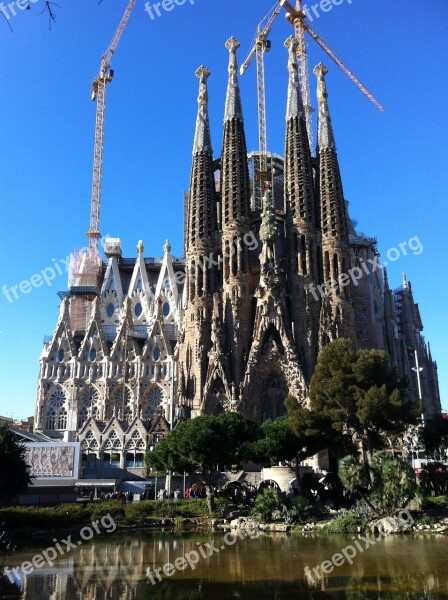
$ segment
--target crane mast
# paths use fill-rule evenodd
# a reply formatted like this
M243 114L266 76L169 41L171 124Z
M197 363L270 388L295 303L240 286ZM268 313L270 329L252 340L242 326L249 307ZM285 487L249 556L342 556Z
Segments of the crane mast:
M371 93L336 55L318 35L308 24L305 20L305 14L300 10L295 9L288 0L277 0L280 6L287 10L286 19L297 29L299 26L303 32L307 32L312 38L341 69L366 97L382 112L384 112L384 108L374 97Z
M295 32L295 37L298 43L297 49L298 67L299 80L305 113L307 132L311 155L314 156L315 152L313 134L313 129L312 114L314 110L311 105L310 82L308 65L307 46L305 39L305 31L300 20L296 20L294 24ZM296 11L301 12L301 0L296 0Z
M101 236L100 231L100 212L102 181L102 172L105 118L106 98L106 87L108 82L112 81L114 72L110 67L111 60L126 26L133 8L135 4L135 0L130 0L122 17L111 43L102 57L99 74L92 84L92 101L96 100L96 114L93 169L90 217L90 227L87 233L89 241L89 248L96 253L98 248L98 240Z
M267 134L266 111L265 75L264 54L270 50L271 44L267 38L272 28L273 23L281 11L281 6L276 6L268 19L265 26L263 27L264 18L258 26L255 43L246 59L240 67L240 74L243 76L254 56L256 56L257 78L258 121L259 161L259 170L257 176L262 188L262 183L269 180L267 153Z

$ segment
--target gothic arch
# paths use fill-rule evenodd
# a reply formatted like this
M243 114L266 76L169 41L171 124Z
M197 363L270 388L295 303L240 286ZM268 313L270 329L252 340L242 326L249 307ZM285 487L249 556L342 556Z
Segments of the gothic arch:
M109 400L106 406L105 416L106 420L110 419L114 416L120 415L121 419L126 420L130 422L134 416L134 397L133 393L128 385L120 385L110 391Z
M78 404L78 428L82 427L89 417L96 419L99 419L99 406L100 396L98 391L94 386L90 386L82 391Z
M270 419L274 420L278 417L286 415L286 408L284 403L288 395L288 388L283 377L276 372L273 372L266 376L261 387L260 422Z
M65 430L67 427L67 395L65 391L61 386L56 386L51 392L47 398L46 423L46 430Z
M205 402L203 406L203 413L209 415L217 416L225 412L228 408L228 400L224 384L221 378L217 377L211 386Z
M166 395L162 388L156 384L152 384L144 396L141 408L141 415L143 420L148 421L152 420L158 415L163 414L167 402Z

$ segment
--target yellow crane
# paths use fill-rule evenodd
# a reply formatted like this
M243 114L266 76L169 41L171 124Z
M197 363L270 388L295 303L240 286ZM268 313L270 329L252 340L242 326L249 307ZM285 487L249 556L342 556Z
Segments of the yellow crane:
M281 6L275 6L273 12L262 19L257 28L255 42L246 59L242 64L240 68L240 74L243 76L254 56L256 56L257 74L258 108L258 125L259 147L259 171L257 175L261 186L263 181L269 181L267 158L267 144L266 111L265 79L264 58L264 54L270 50L271 43L267 38L271 30L275 20L281 11ZM262 24L266 21L265 25Z
M91 92L93 101L96 101L96 116L93 169L91 202L90 217L90 228L87 234L89 241L89 248L96 253L98 246L98 240L101 236L99 228L102 181L102 171L105 117L106 99L106 84L113 80L114 71L110 68L110 64L124 30L128 22L130 15L135 4L135 0L129 0L128 4L125 10L111 43L102 57L99 73L93 82Z
M308 33L312 38L341 69L366 97L382 112L384 112L384 108L374 97L371 93L344 64L327 45L309 25L305 20L306 15L299 9L298 10L292 6L288 0L277 0L280 6L284 8L287 12L286 17L289 22L296 28L296 34L298 30Z

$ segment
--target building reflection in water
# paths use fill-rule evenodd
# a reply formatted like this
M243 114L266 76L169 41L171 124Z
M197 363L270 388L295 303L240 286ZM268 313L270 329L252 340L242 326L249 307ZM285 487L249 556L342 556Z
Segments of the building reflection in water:
M146 568L154 570L196 548L197 540L203 545L210 541L210 537L188 535L175 537L171 534L154 534L110 536L99 538L91 543L87 542L69 554L58 558L52 568L39 569L23 578L22 600L137 600L149 598L153 600L204 600L236 597L243 599L255 597L259 600L270 599L279 593L282 600L299 597L305 600L323 592L331 598L358 600L377 598L380 591L381 598L395 600L439 599L447 597L448 575L444 568L448 539L438 537L426 538L392 538L381 541L382 546L367 551L356 558L353 565L335 569L333 573L312 585L304 578L304 568L316 566L349 543L348 538L307 538L285 535L262 535L256 540L241 540L207 559L200 561L194 571L189 569L153 586L146 576ZM213 536L217 549L223 545L223 536ZM29 560L32 554L20 557L20 561Z

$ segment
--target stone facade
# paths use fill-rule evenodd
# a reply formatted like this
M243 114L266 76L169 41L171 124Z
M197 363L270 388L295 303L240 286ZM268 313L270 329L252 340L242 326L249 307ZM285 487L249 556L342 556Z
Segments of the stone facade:
M35 428L56 439L81 441L85 472L103 476L122 473L144 475L143 453L181 419L237 409L258 422L284 414L284 400L289 392L306 404L308 387L320 349L336 337L350 337L359 347L386 349L394 366L409 380L408 400L415 401L421 394L427 415L441 411L436 366L421 334L423 327L409 282L393 292L377 263L376 240L356 232L348 215L329 110L325 78L327 70L323 65L316 66L318 109L318 157L311 157L296 62L296 41L287 39L289 80L287 94L285 149L284 158L270 156L268 177L272 185L254 185L259 161L253 153L248 160L237 71L237 40L230 38L226 44L229 53L228 80L221 157L214 160L208 114L207 67L198 68L199 94L191 176L186 211L185 259L174 258L168 241L161 260L145 258L143 242L138 242L136 259L122 258L120 239L105 240L106 263L89 252L73 255L68 292L60 292L61 304L56 330L44 341L36 404ZM253 197L263 187L263 199ZM278 183L284 180L283 197ZM350 270L362 275L350 278Z

